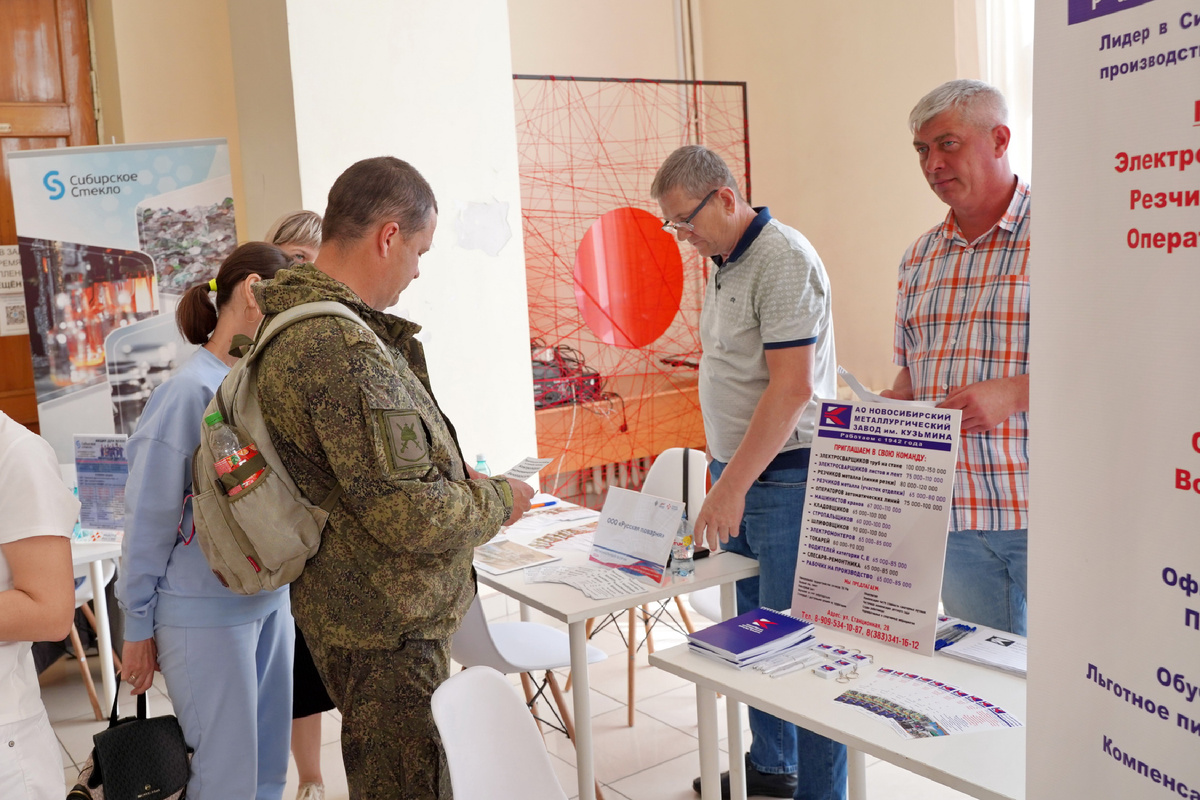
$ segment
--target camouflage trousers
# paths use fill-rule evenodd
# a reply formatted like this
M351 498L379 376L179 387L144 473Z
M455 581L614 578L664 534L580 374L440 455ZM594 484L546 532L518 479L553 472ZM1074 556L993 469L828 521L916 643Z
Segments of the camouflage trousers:
M350 649L326 646L310 637L308 643L322 680L342 715L341 744L351 800L450 800L452 793L444 752L432 718L430 702L433 691L449 677L450 646L448 640L407 640L394 650Z

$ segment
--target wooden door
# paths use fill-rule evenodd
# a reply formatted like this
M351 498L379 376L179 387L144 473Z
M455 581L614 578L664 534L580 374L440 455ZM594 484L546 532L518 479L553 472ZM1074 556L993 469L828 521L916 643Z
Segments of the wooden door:
M9 177L3 153L21 150L98 144L92 89L86 0L0 0L0 244L14 245L17 241ZM28 335L0 337L0 410L37 431L37 412Z

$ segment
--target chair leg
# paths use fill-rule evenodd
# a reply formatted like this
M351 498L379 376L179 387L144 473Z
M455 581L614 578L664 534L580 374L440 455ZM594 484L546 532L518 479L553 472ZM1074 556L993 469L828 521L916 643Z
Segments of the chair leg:
M631 728L634 724L635 702L635 670L636 642L635 609L631 607L628 611L628 634L627 638L628 646L628 686L627 723Z
M70 630L70 638L90 701L94 711L95 719L99 721L104 719L104 715L101 709L96 690L87 662L78 631L73 624Z
M642 605L642 614L643 624L645 631L645 637L649 654L654 654L654 647L652 631L652 621L648 605Z
M536 707L534 701L534 692L531 678L528 673L520 673L520 678L526 699L526 703L538 726L539 734L544 734L541 721L537 716Z
M565 726L569 740L575 744L575 731L572 719L556 677L552 671L547 670L546 674L547 680ZM595 783L596 796L599 800L603 800L603 796L598 779Z
M682 596L676 595L674 599L686 629L690 635L696 632L690 618L690 616L685 607Z
M84 603L80 608L94 631L98 630L98 624L89 603ZM115 667L118 672L122 669L121 661L115 651L116 650L112 650L112 657Z

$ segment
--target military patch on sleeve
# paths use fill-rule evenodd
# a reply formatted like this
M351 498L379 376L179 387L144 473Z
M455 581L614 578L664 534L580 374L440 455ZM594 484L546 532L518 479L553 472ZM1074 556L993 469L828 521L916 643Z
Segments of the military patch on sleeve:
M380 426L387 440L387 453L390 473L397 477L415 477L423 474L432 467L428 434L418 412L413 409L378 410Z

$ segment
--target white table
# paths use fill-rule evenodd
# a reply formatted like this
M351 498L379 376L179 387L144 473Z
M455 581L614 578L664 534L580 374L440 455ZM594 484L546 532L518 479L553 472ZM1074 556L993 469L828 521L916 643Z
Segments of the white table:
M119 560L121 553L121 543L101 543L72 541L71 545L73 566L85 564L89 565L89 578L93 591L93 599L97 628L98 647L102 678L103 701L102 706L106 715L111 710L116 694L116 678L112 655L112 640L107 605L104 592L103 560Z
M805 671L774 679L754 670L741 670L692 654L684 644L650 655L650 664L696 683L697 689L701 768L704 791L702 800L719 798L718 735L716 725L717 692L726 695L731 731L741 727L735 723L742 702L848 746L849 800L865 800L865 755L870 754L965 793L988 800L1024 800L1026 728L964 733L937 738L912 740L901 738L889 726L832 699L853 685L825 679ZM1022 677L944 656L926 657L834 632L818 630L818 640L853 647L874 655L875 663L866 670L887 667L940 679L988 699L1026 722L1026 683ZM733 798L745 798L744 778L731 784ZM731 740L728 748L731 767L743 761Z
M722 613L732 617L735 608L734 581L759 574L757 561L730 553L721 553L696 561L695 576L681 580L671 580L657 587L648 586L645 592L604 600L592 600L573 587L555 583L525 583L522 570L498 576L477 572L480 582L569 625L575 723L579 794L580 800L595 800L594 763L588 672L586 620L712 586L722 586ZM583 553L568 552L563 555L563 565L583 563L587 558ZM741 748L740 725L732 724L730 728L730 747Z

